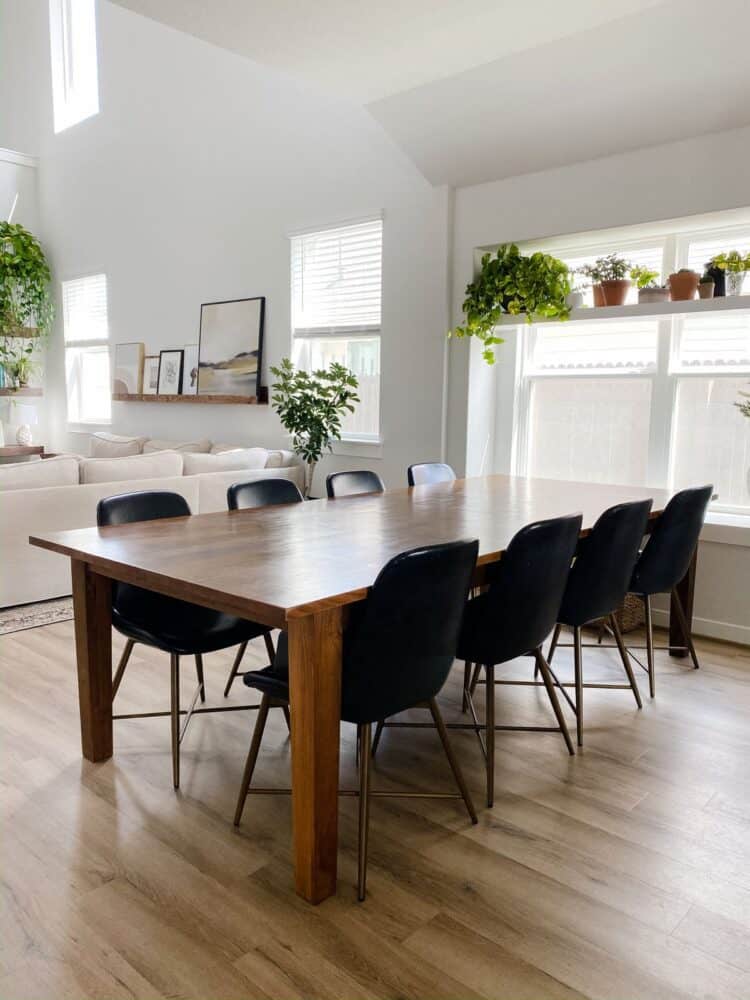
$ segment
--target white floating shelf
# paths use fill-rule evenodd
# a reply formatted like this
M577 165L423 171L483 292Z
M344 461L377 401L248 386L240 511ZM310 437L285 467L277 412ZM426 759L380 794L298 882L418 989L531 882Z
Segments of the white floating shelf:
M588 321L606 321L626 318L638 319L676 315L700 315L736 311L750 311L750 295L738 296L638 304L618 306L572 309L569 322ZM525 314L514 316L504 314L498 326L513 326L526 325ZM557 319L539 319L537 323L559 323Z

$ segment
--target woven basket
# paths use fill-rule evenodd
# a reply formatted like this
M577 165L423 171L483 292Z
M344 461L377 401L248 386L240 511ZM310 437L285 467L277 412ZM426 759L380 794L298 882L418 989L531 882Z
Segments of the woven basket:
M614 613L619 627L622 633L627 633L639 628L645 624L645 613L643 601L634 595L627 594L621 607Z

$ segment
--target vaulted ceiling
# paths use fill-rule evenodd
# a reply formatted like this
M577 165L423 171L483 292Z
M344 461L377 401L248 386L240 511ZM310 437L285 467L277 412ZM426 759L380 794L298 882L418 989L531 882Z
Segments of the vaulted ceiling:
M460 186L528 172L750 123L750 1L724 0L716 7L697 0L424 0L275 0L271 3L218 0L114 0L122 6L301 79L314 87L366 106L432 183Z

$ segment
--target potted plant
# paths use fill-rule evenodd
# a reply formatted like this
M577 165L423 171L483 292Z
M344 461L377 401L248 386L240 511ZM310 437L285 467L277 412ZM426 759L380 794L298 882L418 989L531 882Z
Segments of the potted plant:
M711 272L706 268L704 268L704 272L700 280L698 287L699 299L710 299L714 297L715 287L715 282Z
M568 274L571 286L571 290L566 297L566 304L572 310L584 307L584 293L589 286L588 283L579 281L578 274L575 270L569 270Z
M0 223L0 361L7 379L13 388L25 387L35 366L32 359L34 344L29 338L43 336L48 332L53 318L53 308L50 292L50 270L43 251L37 239L21 225L4 221Z
M670 274L668 283L673 301L685 301L694 299L700 279L700 275L696 272L688 268L682 268L677 272Z
M631 268L628 261L613 253L606 256L597 258L593 265L585 265L579 271L591 279L593 289L595 306L615 306L624 304L626 298L632 282L627 276Z
M293 450L305 460L305 496L309 496L314 470L324 451L331 451L333 442L341 439L341 421L346 414L354 412L354 404L359 402L357 378L349 369L337 362L332 362L328 368L309 372L296 368L287 357L278 366L270 368L277 380L272 386L272 405L284 426L292 435Z
M704 279L707 277L714 282L714 297L725 297L725 272L721 268L717 266L713 258L704 264Z
M725 274L726 290L726 296L737 296L742 295L745 276L750 269L750 252L744 255L735 250L730 252L717 255L713 260L714 264Z
M494 364L494 346L503 343L503 338L495 336L494 330L503 314L519 315L524 314L528 323L540 318L566 320L571 312L565 299L572 289L566 264L552 256L538 252L528 256L521 254L516 244L503 244L494 255L487 253L482 256L480 274L467 287L463 308L465 323L449 332L447 336L476 337L484 344L483 357L488 364Z
M631 278L638 290L638 303L642 304L669 301L670 295L669 288L658 284L656 280L659 276L658 272L641 266L633 266L630 272Z

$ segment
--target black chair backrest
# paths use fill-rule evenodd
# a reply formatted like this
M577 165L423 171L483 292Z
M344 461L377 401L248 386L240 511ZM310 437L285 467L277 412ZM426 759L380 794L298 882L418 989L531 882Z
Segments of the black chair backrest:
M407 474L408 484L410 487L427 484L432 484L452 481L456 479L456 475L450 465L444 463L432 462L414 464L408 467Z
M708 505L713 494L713 485L682 490L672 498L659 518L636 564L629 588L631 592L650 595L670 592L683 577L687 571L696 548Z
M560 610L559 621L570 626L579 626L610 614L620 606L628 590L632 573L646 528L652 499L615 505L601 514L588 536L581 541L568 581Z
M179 494L167 491L139 491L112 496L100 500L97 506L97 525L102 527L163 518L189 516L191 511L187 501Z
M326 489L328 498L335 498L374 493L382 493L386 490L383 481L377 473L369 470L357 470L329 474L326 479Z
M472 602L465 639L466 649L475 650L479 662L502 663L536 649L541 645L555 625L581 531L582 515L574 514L532 523L519 530L509 544L492 577L487 591Z
M378 575L366 601L354 608L344 636L342 687L342 719L352 722L372 722L381 720L434 697L444 684L454 659L466 600L478 552L477 540L464 540L419 548L403 553L390 560Z
M249 509L267 506L294 503L303 501L303 497L296 484L290 480L278 478L267 478L249 482L232 484L227 491L227 502L229 510Z

